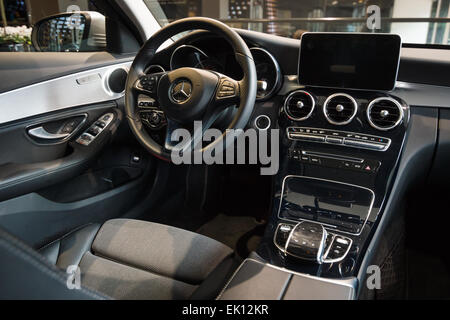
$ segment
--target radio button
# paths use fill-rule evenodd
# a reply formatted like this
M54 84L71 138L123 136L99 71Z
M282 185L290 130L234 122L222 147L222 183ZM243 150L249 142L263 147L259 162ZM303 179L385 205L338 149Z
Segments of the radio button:
M301 161L304 162L309 162L310 160L309 156L301 156Z
M326 138L326 142L328 143L335 144L343 144L344 140L343 138L335 137L331 136L327 136Z
M326 137L322 136L308 134L292 133L291 134L290 132L290 137L295 139L307 141L316 142L324 142Z
M384 144L372 142L356 140L354 139L345 139L344 144L349 146L362 148L380 151L380 150L384 150L386 147L386 145Z

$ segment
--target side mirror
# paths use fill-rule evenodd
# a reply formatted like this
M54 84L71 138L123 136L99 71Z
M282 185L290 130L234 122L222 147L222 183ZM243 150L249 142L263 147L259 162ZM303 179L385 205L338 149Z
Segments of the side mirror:
M105 16L97 12L91 11L81 11L79 12L63 13L47 17L39 21L33 26L32 37L32 43L36 51L49 52L76 52L101 51L106 49Z

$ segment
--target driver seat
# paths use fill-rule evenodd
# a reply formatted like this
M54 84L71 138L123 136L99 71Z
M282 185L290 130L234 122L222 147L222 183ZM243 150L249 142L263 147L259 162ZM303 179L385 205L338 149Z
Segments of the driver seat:
M109 220L103 225L91 224L78 229L36 251L5 231L0 229L0 255L2 259L0 266L0 299L191 299L212 299L216 297L239 263L235 258L232 250L220 242L192 232L160 224L126 219ZM81 289L69 289L66 270L70 266L79 269L81 276Z

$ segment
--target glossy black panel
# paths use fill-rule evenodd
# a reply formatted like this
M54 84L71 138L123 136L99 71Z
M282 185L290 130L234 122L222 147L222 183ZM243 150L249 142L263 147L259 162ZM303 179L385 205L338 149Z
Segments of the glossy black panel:
M278 214L279 218L292 221L298 221L305 220L316 221L341 231L358 234L368 218L375 196L371 190L357 186L319 179L293 176L289 176L284 180L281 204Z
M304 85L341 88L348 88L372 90L392 90L395 85L400 56L401 39L398 35L390 34L360 33L307 33L302 36L299 63L299 83Z
M409 108L401 99L381 92L367 92L359 91L304 88L315 98L316 106L311 116L304 121L292 121L282 110L278 123L280 127L280 169L274 181L274 204L271 218L262 243L257 252L263 258L274 265L305 273L331 278L343 278L356 275L370 238L381 215L393 181L396 175L398 162L402 149L409 120ZM274 244L274 240L280 241L283 239L275 239L275 232L279 224L288 222L294 227L297 221L305 219L297 203L293 213L282 212L282 220L278 216L283 190L283 182L287 176L296 176L305 177L304 182L311 178L332 181L324 184L301 183L289 184L289 190L293 189L304 196L288 201L292 203L302 199L300 204L303 208L309 206L313 207L312 220L318 221L319 217L317 208L322 209L336 208L331 211L340 211L367 220L361 230L354 232L336 227L336 223L343 221L336 219L324 225L328 232L347 237L353 241L344 260L339 262L318 264L288 256ZM389 97L396 99L403 107L404 117L400 125L391 130L385 131L377 130L370 125L366 113L369 104L374 98ZM329 123L323 113L323 105L328 96L340 92L351 95L357 103L358 109L354 118L349 124L340 126ZM383 150L373 150L360 147L325 142L290 139L287 132L290 127L309 128L312 134L354 139L369 140L371 136L376 137L382 142L390 142ZM349 209L348 202L357 200L367 208L371 192L367 190L374 191L374 200L367 218L361 210ZM305 200L308 194L320 195L320 201ZM286 202L281 205L284 211L291 205ZM294 219L286 220L287 215L299 215ZM372 170L365 170L368 163ZM347 207L343 206L347 199ZM336 209L338 203L341 208Z

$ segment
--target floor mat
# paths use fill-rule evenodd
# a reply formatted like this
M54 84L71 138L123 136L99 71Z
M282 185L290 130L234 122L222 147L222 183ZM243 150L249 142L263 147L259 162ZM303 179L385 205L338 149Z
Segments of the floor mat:
M239 252L243 252L243 250L237 250L238 244L241 238L245 239L245 245L250 252L256 249L261 239L259 232L253 232L261 228L262 224L257 222L254 217L240 216L228 216L223 214L219 214L212 220L200 227L196 232L214 239L223 243L233 249ZM242 257L243 253L240 253L241 257Z

